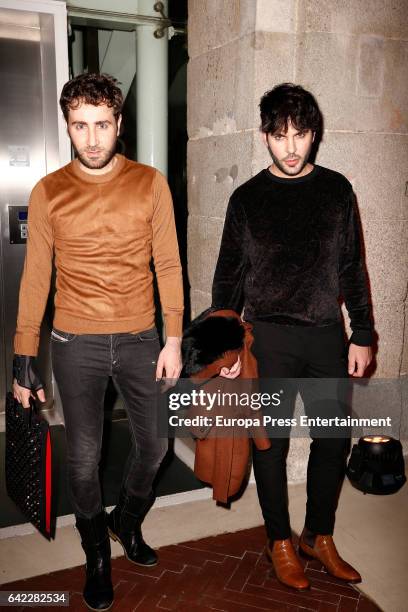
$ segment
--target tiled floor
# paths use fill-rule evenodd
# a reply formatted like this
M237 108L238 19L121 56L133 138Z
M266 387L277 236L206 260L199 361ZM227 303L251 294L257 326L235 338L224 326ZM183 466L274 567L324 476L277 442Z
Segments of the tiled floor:
M312 583L311 591L298 593L280 584L275 577L272 568L264 553L265 538L263 526L245 530L164 547L159 550L160 562L155 568L143 568L132 564L123 557L113 559L113 578L115 594L114 612L151 612L155 610L172 610L178 612L194 612L214 610L233 612L248 612L259 610L286 612L314 611L319 612L373 612L381 610L356 588L327 575L320 564L315 561L306 562L306 573ZM71 594L69 610L80 611L87 609L82 600L83 567L48 574L27 580L2 585L0 590L69 590ZM25 607L14 609L29 610Z

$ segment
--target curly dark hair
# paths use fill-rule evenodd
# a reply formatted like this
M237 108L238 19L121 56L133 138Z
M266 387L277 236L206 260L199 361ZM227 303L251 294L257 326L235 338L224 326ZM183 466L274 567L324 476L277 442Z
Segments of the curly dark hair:
M114 109L115 119L120 115L123 104L123 95L121 90L118 86L118 80L108 74L90 73L83 73L73 78L64 85L61 94L59 103L66 121L68 118L68 114L70 109L78 108L82 103L91 104L97 106L104 104Z
M261 124L260 128L262 132L269 133L275 133L279 131L287 131L289 119L297 130L305 130L309 129L318 134L321 134L323 122L321 112L313 95L299 85L291 83L283 83L266 92L262 97L259 106L260 106Z

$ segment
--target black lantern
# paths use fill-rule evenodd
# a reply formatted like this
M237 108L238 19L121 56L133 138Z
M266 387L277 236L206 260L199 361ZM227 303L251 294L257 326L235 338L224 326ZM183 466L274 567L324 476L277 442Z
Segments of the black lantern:
M400 441L388 436L378 435L369 435L361 438L353 447L346 473L353 486L365 493L380 495L391 494L398 491L406 481L403 453Z

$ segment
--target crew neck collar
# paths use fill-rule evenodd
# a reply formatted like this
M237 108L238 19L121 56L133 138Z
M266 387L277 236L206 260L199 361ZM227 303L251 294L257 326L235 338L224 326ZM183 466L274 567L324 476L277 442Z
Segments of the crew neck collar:
M92 174L85 171L81 168L80 163L78 159L74 159L70 164L70 168L75 175L82 180L89 183L106 183L117 177L122 170L125 164L126 160L124 156L120 154L116 154L115 157L116 161L113 168L109 172L102 174Z
M315 164L312 170L307 174L303 176L291 178L285 178L274 175L270 170L269 167L263 170L263 171L272 181L289 185L299 183L306 182L314 178L320 171L320 166Z

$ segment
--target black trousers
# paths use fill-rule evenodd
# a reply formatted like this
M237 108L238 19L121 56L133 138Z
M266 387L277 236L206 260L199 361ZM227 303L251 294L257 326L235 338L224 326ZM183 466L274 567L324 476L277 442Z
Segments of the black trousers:
M347 368L348 358L342 326L338 324L319 327L290 326L264 322L255 322L253 351L257 359L260 379L280 378L348 378ZM333 534L335 514L338 495L345 472L346 462L350 442L348 438L327 438L315 436L311 433L312 439L307 470L307 500L305 526L316 534ZM259 500L265 522L268 537L272 540L289 538L291 534L288 507L286 460L289 444L289 437L271 439L272 446L269 450L259 451L253 445L253 464ZM309 407L307 395L300 390L307 415Z
M67 443L68 485L70 499L75 515L90 519L102 510L102 503L99 476L104 414L104 396L110 375L122 398L127 412L132 440L132 446L124 471L122 486L126 494L144 499L152 495L152 483L167 449L167 440L157 437L157 392L155 380L156 365L160 349L157 330L155 328L136 334L124 333L109 335L76 335L56 330L52 331L52 364L62 402Z

